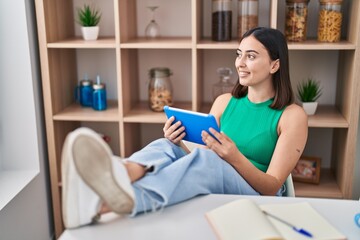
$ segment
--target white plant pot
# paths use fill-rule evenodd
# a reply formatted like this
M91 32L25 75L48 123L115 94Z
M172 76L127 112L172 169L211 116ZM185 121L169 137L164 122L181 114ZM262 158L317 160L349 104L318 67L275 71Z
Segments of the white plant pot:
M316 111L318 104L318 102L302 102L302 106L304 110L307 114L308 115L314 115Z
M85 40L97 40L99 33L99 26L94 26L90 27L82 27L81 29L84 41Z

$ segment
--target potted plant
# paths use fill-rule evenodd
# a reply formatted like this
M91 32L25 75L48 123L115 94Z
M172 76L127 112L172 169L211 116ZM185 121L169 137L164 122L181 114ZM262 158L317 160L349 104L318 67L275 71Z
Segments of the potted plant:
M98 37L99 32L99 28L98 23L99 23L101 18L101 14L99 10L87 4L83 4L85 5L81 8L78 8L77 12L78 18L78 22L82 27L81 29L84 40L96 40Z
M322 92L319 82L318 82L311 78L308 78L307 80L300 83L297 87L298 96L306 113L309 115L314 115L316 111L318 104L319 103L315 101L321 96Z

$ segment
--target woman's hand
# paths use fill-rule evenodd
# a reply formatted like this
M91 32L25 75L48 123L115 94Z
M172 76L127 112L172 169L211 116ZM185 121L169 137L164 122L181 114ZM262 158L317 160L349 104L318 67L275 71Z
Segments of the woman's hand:
M202 139L208 148L212 150L216 153L223 159L228 162L231 163L231 161L235 161L237 155L238 155L239 151L234 142L227 136L223 133L217 132L215 129L211 128L209 130L211 134L212 134L217 138L212 137L208 132L204 131L202 131Z
M163 127L164 137L166 138L175 144L179 144L181 141L185 136L185 131L184 133L185 128L186 127L182 126L180 121L175 122L177 123L171 124L174 122L175 118L176 117L172 116L165 122L164 129Z

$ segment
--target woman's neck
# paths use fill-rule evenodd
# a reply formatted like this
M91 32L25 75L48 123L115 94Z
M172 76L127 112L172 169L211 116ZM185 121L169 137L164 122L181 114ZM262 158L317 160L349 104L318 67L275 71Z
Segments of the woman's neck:
M259 90L257 90L251 87L249 87L248 90L248 98L251 102L255 103L259 103L264 102L274 97L275 95L275 91L271 89L272 90L268 89L264 90L265 89Z

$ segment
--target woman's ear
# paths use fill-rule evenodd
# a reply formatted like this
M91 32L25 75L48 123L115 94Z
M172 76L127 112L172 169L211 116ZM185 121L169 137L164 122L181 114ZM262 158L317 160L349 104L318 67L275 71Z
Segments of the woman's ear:
M279 69L280 67L280 63L279 59L275 60L271 63L271 68L270 73L272 74L276 73Z

